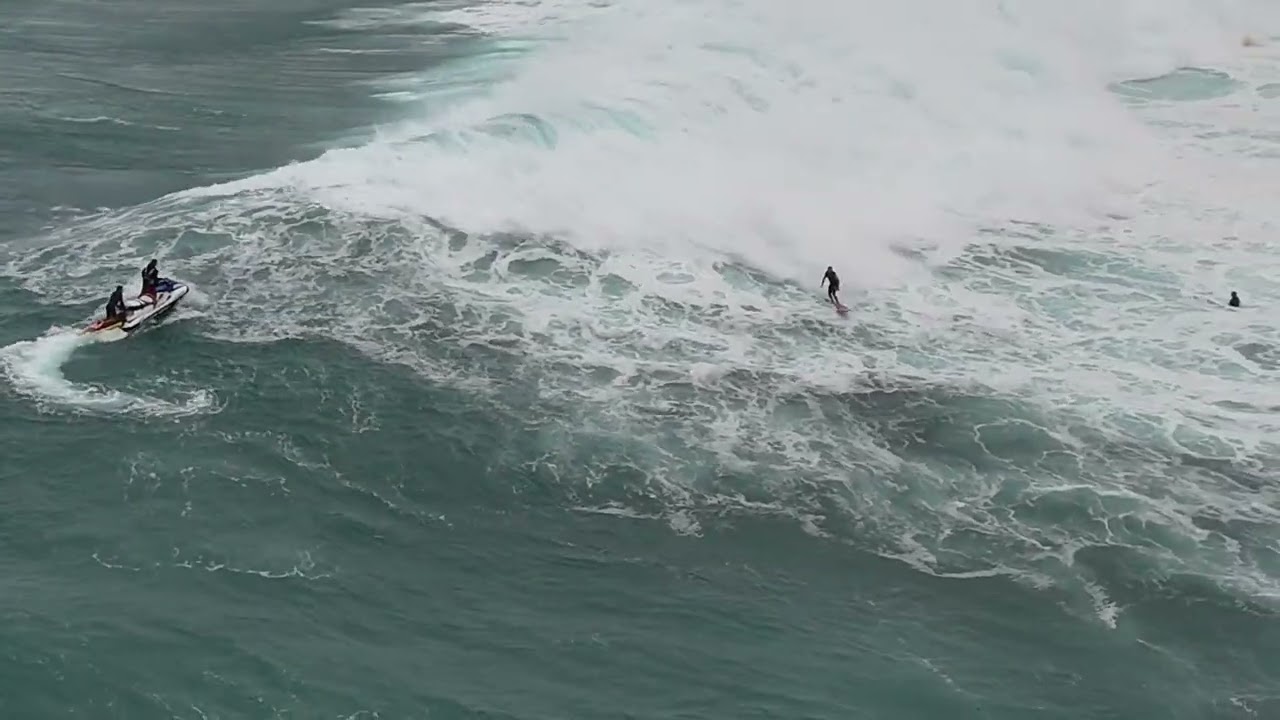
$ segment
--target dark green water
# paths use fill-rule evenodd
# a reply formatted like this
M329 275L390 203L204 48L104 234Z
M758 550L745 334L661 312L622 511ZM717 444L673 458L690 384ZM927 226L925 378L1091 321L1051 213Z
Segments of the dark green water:
M541 236L466 234L432 219L361 215L279 181L207 195L172 194L314 158L325 148L357 145L413 107L376 100L375 82L490 48L478 34L436 21L343 30L313 22L351 16L346 3L295 0L282 4L12 3L0 12L0 233L0 336L7 374L0 388L0 713L6 717L181 718L1265 718L1280 713L1273 448L1264 441L1230 456L1213 432L1181 424L1169 434L1148 407L1105 411L961 380L949 369L992 352L982 332L933 338L872 317L840 324L808 307L810 292L739 263L692 263L657 276L666 293L620 268L626 262ZM1017 282L1018 269L1066 276L1061 293L1114 277L1177 300L1177 281L1140 262L1080 251L1049 254L1028 239L1026 248L975 250L943 272L977 284ZM98 311L112 282L135 282L150 255L197 290L171 322L120 342L73 346L66 333ZM751 307L680 294L692 279L746 290Z

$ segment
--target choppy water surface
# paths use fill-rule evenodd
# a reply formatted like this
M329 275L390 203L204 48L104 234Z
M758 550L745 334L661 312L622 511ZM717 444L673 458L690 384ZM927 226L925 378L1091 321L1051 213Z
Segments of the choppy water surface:
M467 717L1268 718L1280 710L1277 454L1280 336L1268 310L1277 294L1274 207L1280 16L1263 2L1087 3L1064 10L984 3L649 3L399 4L293 0L277 5L15 4L0 25L0 233L0 428L4 433L0 709L15 717ZM165 325L116 343L87 343L74 332L151 257L195 290ZM818 282L827 264L842 273L847 319L825 307Z

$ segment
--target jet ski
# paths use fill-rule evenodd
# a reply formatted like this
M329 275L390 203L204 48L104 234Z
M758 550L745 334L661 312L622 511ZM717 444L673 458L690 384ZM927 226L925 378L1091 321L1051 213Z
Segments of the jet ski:
M124 319L114 318L102 318L89 325L83 332L94 333L112 330L119 330L127 334L153 321L157 321L172 311L189 291L189 286L166 278L157 278L155 295L141 295L125 300L126 314Z

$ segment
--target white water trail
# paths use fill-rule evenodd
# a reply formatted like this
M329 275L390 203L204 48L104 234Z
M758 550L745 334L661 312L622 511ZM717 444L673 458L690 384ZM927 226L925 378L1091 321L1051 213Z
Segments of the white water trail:
M210 410L214 401L212 394L205 391L193 392L185 402L177 403L136 395L105 387L72 382L64 374L63 367L78 349L94 344L119 341L127 337L121 332L87 334L71 329L54 328L47 334L37 339L17 342L0 349L0 361L14 388L54 412L70 409L94 413L111 414L126 413L144 415L188 415Z

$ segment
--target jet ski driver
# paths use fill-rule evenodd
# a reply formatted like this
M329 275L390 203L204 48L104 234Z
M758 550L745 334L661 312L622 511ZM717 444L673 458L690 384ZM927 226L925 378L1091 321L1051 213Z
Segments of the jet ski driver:
M157 287L159 278L158 273L157 262L153 257L143 269L141 273L142 281L140 296L148 296L153 302L157 293Z

